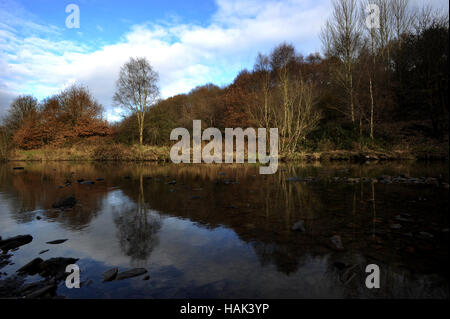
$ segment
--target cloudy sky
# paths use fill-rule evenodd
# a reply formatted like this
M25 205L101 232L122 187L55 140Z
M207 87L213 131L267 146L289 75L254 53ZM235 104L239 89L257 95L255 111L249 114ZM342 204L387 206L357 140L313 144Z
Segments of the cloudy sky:
M258 51L267 53L276 45L284 41L292 43L303 54L321 51L321 44L318 37L321 27L331 11L331 0L206 0L147 1L141 0L113 1L100 0L0 0L0 115L4 113L15 96L22 94L32 94L40 100L59 91L72 83L80 83L88 86L95 98L105 106L107 119L111 121L120 119L120 110L111 104L119 69L131 56L146 56L160 75L160 89L163 98L186 92L195 87L210 82L220 85L229 84L241 69L252 67ZM80 12L80 28L66 28L66 6L71 3L78 5ZM448 11L448 0L429 0L433 6ZM412 4L419 4L421 0L414 0Z

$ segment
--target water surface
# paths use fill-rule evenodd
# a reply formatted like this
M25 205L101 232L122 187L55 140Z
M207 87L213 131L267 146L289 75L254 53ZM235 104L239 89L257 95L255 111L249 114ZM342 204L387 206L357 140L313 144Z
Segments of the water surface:
M418 177L436 177L439 183L448 182L448 163L377 163L361 164L339 163L282 165L275 175L259 175L257 165L231 165L117 164L55 162L51 163L9 163L0 165L0 236L4 238L29 233L35 238L30 244L20 247L0 271L12 275L20 267L34 258L69 257L79 258L82 282L93 281L79 289L67 289L62 281L56 293L71 298L406 298L448 298L448 189L436 185L392 184L374 183L369 179L384 174L396 176L402 174ZM140 277L125 280L102 283L100 274L113 267L123 270L135 267L146 267L150 278L147 282ZM381 289L367 289L365 285L365 266L375 263L381 269ZM78 204L72 209L62 211L50 208L58 199L74 195ZM333 235L340 235L345 251L337 251L329 241ZM352 183L337 181L332 177L368 177L367 181ZM300 220L304 221L306 232L291 231L293 224ZM58 245L49 245L45 242L66 237L68 242ZM94 184L79 184L76 179L94 180L104 178ZM310 178L306 181L287 181L293 176ZM39 275L27 278L29 282L40 280ZM12 170L20 164L25 170ZM44 249L51 249L42 255L37 254Z

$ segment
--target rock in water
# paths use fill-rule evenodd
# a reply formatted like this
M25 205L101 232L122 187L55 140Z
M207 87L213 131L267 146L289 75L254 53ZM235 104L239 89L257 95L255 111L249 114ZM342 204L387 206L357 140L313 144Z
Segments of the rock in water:
M40 270L39 265L44 261L40 258L36 258L34 259L22 267L17 270L17 272L22 273L26 273L30 275L34 275L38 273Z
M52 205L53 208L71 208L75 206L77 202L75 198L75 197L72 196L61 200L57 202Z
M337 235L335 235L330 238L332 239L330 239L334 249L340 251L344 250L344 248L342 243L341 236Z
M102 274L103 279L104 283L106 281L111 281L115 279L118 272L118 268L113 268L109 270L108 270Z
M48 244L60 244L65 242L69 239L59 239L57 240L46 242Z
M121 280L134 277L139 276L143 274L147 273L147 270L143 268L135 268L130 270L122 272L117 275L116 280Z
M86 185L92 185L96 183L93 181L82 181L84 182L80 182L79 184Z
M57 280L63 278L68 275L65 271L67 265L77 263L75 262L79 260L75 258L67 258L60 257L56 258L51 258L46 260L39 264L40 272L41 277L55 277Z
M304 221L302 220L300 220L294 224L291 229L294 231L296 231L305 232L306 230L304 225Z
M18 236L12 237L4 240L0 240L0 249L4 251L6 251L20 247L29 243L34 239L31 235L20 235Z

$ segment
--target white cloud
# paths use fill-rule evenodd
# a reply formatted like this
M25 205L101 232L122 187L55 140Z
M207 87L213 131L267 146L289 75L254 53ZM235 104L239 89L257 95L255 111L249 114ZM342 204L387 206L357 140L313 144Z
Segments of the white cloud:
M177 24L173 22L150 23L132 26L116 43L107 45L97 49L72 41L51 39L51 35L59 32L58 28L52 26L40 25L27 20L28 30L35 30L32 34L21 35L18 21L25 21L0 12L0 17L5 17L0 24L0 69L2 73L0 87L11 95L25 93L33 94L40 98L55 93L70 83L79 82L88 86L93 94L108 110L108 119L116 120L118 115L112 110L112 98L119 69L131 56L146 56L160 75L160 85L163 98L180 93L184 93L196 86L210 82L218 84L227 84L244 67L251 67L258 51L268 52L275 45L283 41L291 42L304 54L320 50L318 34L330 10L330 1L295 0L281 1L234 0L230 1L217 0L218 8L209 25Z

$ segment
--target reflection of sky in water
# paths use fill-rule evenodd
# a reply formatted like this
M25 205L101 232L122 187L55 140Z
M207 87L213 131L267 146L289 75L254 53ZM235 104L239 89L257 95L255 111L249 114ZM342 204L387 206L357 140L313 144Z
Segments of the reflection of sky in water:
M97 297L130 298L137 297L160 298L209 297L243 298L314 298L365 297L377 296L363 288L363 281L359 281L360 291L354 291L354 287L346 286L339 282L335 270L331 265L336 258L332 251L317 253L307 245L303 247L294 271L280 271L279 266L273 262L279 250L283 250L285 244L275 242L271 236L266 242L255 239L263 236L242 240L242 233L230 227L217 224L212 228L197 220L192 220L183 215L178 216L152 209L154 198L146 200L145 208L138 200L129 197L126 187L112 186L98 198L97 213L83 227L71 228L65 226L64 214L72 215L72 212L62 212L60 216L50 218L41 211L27 214L44 216L41 221L33 217L30 221L18 223L11 215L15 208L11 203L19 200L19 196L0 191L0 235L4 238L21 234L31 234L35 239L29 244L21 247L12 258L14 265L4 267L1 271L10 274L33 258L70 257L79 258L78 264L82 272L82 282L93 280L91 286L78 289L67 289L60 284L59 293L66 296L86 298ZM426 276L418 277L412 282L401 273L390 272L385 280L390 282L390 291L384 291L385 295L401 296L405 297L419 295L421 290L429 284ZM151 280L145 281L141 277L115 282L101 283L101 273L113 267L123 270L134 267L145 267ZM366 263L365 259L356 252L350 254L350 262ZM49 245L44 242L65 238L70 239L62 245ZM273 256L266 260L257 249L271 252ZM51 249L46 254L37 255L43 249ZM37 280L39 276L34 276L27 281ZM146 228L148 233L139 233ZM136 257L133 253L142 254Z
M323 260L310 259L298 273L288 276L277 272L273 266L260 267L259 262L251 246L241 241L232 230L222 227L218 227L212 230L200 227L190 221L172 217L162 217L162 226L158 234L159 243L145 264L130 264L130 257L123 255L115 234L116 230L112 211L121 211L135 205L119 190L113 190L103 199L100 212L88 227L78 232L71 232L60 228L57 223L49 223L36 220L25 224L17 224L9 220L6 208L2 210L0 221L3 229L9 230L6 234L31 234L35 237L33 242L20 248L14 255L15 265L3 269L9 273L20 267L44 249L51 249L41 257L47 258L64 256L80 258L78 263L82 271L82 281L93 280L93 284L81 290L61 288L61 294L76 297L92 297L105 296L118 297L136 294L141 297L181 297L189 295L189 289L198 290L201 296L221 296L221 291L232 285L236 297L244 295L257 297L266 296L278 297L279 293L297 295L299 284L311 296L323 296L323 286L317 286L324 274L325 269ZM133 267L147 267L151 279L147 282L140 278L110 283L101 283L101 272L114 266L122 269ZM64 245L48 245L44 242L61 238L70 238ZM149 210L148 214L158 214ZM315 295L314 287L319 289Z

